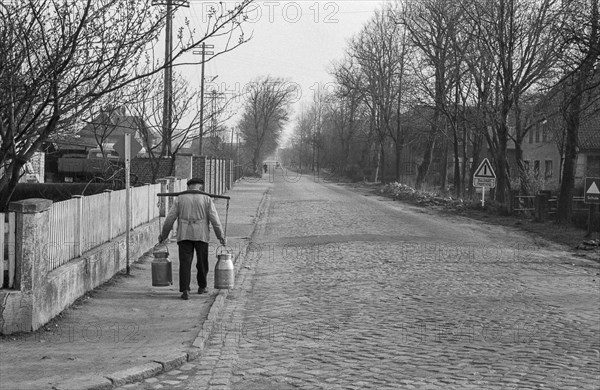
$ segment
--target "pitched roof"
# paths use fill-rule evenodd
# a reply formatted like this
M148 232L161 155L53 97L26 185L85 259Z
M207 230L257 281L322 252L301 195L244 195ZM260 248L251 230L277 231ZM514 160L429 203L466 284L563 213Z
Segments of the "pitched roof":
M118 108L110 111L111 112L102 111L75 134L71 134L55 138L56 142L63 145L69 145L83 147L97 147L99 143L114 143L118 141L123 134L135 134L142 128L149 134L150 141L161 138L156 131L147 125L143 119L126 114L124 109Z
M598 115L594 115L587 118L581 121L580 126L578 133L578 145L580 150L595 150L600 151L600 121Z

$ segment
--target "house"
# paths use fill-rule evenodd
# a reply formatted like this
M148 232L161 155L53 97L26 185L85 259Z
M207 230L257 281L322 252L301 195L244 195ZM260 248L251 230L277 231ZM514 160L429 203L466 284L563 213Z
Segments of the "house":
M576 172L576 180L582 182L587 177L600 177L600 115L596 115L592 118L588 118L580 124L580 127L578 137L578 145L579 149L577 169Z
M144 145L148 144L152 147L160 143L161 137L157 130L150 126L141 118L134 116L128 114L126 108L122 107L103 109L79 130L76 135L72 135L60 136L54 140L57 150L78 150L87 151L100 145L110 147L116 143L125 133L133 134L140 144Z
M544 180L545 189L556 190L560 187L563 159L563 151L565 143L565 132L563 119L559 117L543 121L530 130L522 145L524 163L528 166ZM575 179L575 188L582 188L585 177L600 177L600 113L595 113L582 118L578 134L578 154Z
M138 156L144 156L146 145L154 146L161 142L161 135L141 118L129 115L123 106L115 108L107 108L103 109L79 130L74 134L58 134L44 147L45 157L45 172L47 181L53 181L55 176L58 176L58 159L65 156L85 158L90 151L101 146L105 151L114 154L113 149L114 144L121 140L124 134L132 134L143 147Z

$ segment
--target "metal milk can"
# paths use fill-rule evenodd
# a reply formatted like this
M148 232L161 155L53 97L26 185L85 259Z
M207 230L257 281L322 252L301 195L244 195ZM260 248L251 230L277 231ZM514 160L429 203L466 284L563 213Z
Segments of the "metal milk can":
M166 245L159 244L154 247L153 253L154 259L151 264L152 278L152 286L168 286L173 284L172 279L172 263L168 258L169 254L168 249Z
M232 289L234 286L234 266L232 260L232 255L229 253L222 253L217 255L218 260L215 266L214 283L214 289Z

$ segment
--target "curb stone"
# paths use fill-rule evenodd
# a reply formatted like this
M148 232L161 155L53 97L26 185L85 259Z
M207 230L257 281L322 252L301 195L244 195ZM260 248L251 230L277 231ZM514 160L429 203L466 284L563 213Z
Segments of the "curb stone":
M215 300L209 309L207 317L202 326L191 347L180 353L172 353L168 356L145 364L132 367L128 369L102 376L91 375L76 377L54 386L52 390L106 390L143 380L177 368L186 363L199 358L213 329L212 325L220 315L230 290L218 290ZM253 221L253 228L250 237L254 235L258 222L263 214L267 196L270 191L269 187L263 194ZM233 260L236 278L243 262L243 256L238 252Z
M107 376L108 379L112 382L113 386L121 386L129 383L138 381L155 376L156 375L163 371L163 366L159 363L155 362L133 367L129 369L122 370ZM177 359L173 360L172 364L176 363Z
M51 388L54 390L108 390L113 388L113 382L107 378L96 375L89 375L87 376L83 376L71 379L66 382L56 385Z

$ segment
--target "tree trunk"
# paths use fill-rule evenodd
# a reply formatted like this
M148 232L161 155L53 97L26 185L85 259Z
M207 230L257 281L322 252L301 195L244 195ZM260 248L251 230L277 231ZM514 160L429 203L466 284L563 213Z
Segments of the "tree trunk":
M376 147L377 150L375 160L374 158L375 164L375 166L373 171L372 180L373 182L377 182L379 177L380 161L380 153L381 149L378 147Z
M423 189L423 185L433 158L433 150L435 146L435 139L431 140L428 140L424 154L422 163L418 166L417 173L416 183L415 185L416 189L421 190Z
M259 157L260 157L258 148L254 150L254 151L252 159L253 167L254 174L260 176L260 171L258 167L258 163Z
M475 189L473 185L473 176L480 163L481 159L480 155L481 153L483 138L480 132L476 130L476 132L473 136L473 140L472 145L473 149L472 156L472 160L469 171L469 196L472 200L474 198L476 193Z
M581 82L579 79L575 84L571 102L569 102L566 114L566 127L567 131L565 149L565 156L563 166L563 171L558 202L557 221L560 224L566 224L570 223L572 214L572 200L574 193L575 180L577 160L578 155L577 150L577 141L580 118L581 102Z
M403 142L401 143L397 141L395 144L395 180L398 182L402 181L401 180L401 169L402 171L401 162L401 157L403 146Z
M505 193L507 186L507 160L506 155L507 151L508 131L507 123L510 104L505 102L501 110L501 120L497 131L498 139L498 146L495 152L496 172L495 171L497 178L495 192L495 200L501 203L505 203Z
M455 124L453 127L453 138L454 168L454 192L456 196L460 196L461 192L462 185L461 184L462 182L460 166L459 148L458 130Z
M380 143L380 162L381 170L380 181L385 184L385 146L383 141L381 142Z
M519 172L520 190L520 195L529 195L530 191L529 182L528 183L527 172L523 158L523 150L520 142L515 143L515 158Z
M440 170L441 180L441 190L444 195L447 191L447 183L448 161L448 156L449 146L447 141L445 144L444 151L444 155Z
M518 171L520 186L520 193L523 195L529 195L530 191L531 191L528 180L528 174L523 159L523 155L522 144L524 137L521 118L521 111L519 103L519 96L515 93L514 103L515 121L515 158Z
M467 136L468 136L466 124L463 123L462 139L463 139L461 151L463 160L462 169L461 192L457 195L460 197L464 197L467 193L465 185L467 185L466 176L468 160L467 147Z
M423 189L423 185L433 159L433 152L435 147L437 135L437 126L434 119L429 137L428 136L426 147L423 156L423 160L418 167L417 172L416 184L415 185L416 189L421 190ZM437 114L434 115L437 117Z

